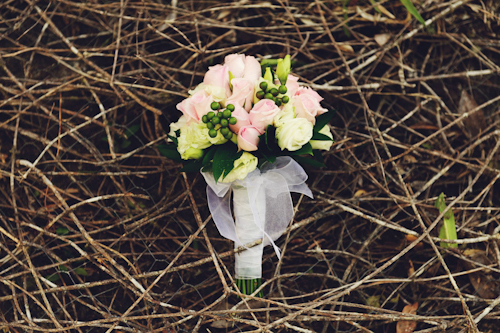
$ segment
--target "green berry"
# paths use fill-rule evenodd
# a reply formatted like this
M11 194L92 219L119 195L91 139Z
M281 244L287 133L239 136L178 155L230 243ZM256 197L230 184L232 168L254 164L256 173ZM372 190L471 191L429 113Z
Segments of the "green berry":
M220 104L219 103L214 101L215 102L210 103L212 104L210 105L212 110L218 110L220 108Z
M278 93L285 94L287 91L287 89L285 85L281 85L278 90L280 92Z
M217 131L214 129L210 129L209 131L209 135L211 138L215 138L217 135Z
M282 102L279 98L275 98L274 101L275 103L278 107L281 106Z
M259 87L264 91L266 91L268 86L267 82L264 81L260 83Z
M230 131L229 132L229 128L225 127L223 128L221 128L220 131L223 136L227 136Z
M231 139L233 136L233 132L229 131L227 135L224 136L226 139L231 140Z
M266 93L264 97L266 99L271 99L272 100L273 99L273 95L270 93Z
M211 111L207 113L207 117L209 121L210 120L215 116L215 113L212 111Z
M287 96L283 96L282 99L283 104L285 104L289 102L289 97Z
M228 104L226 108L228 110L231 112L233 112L235 110L235 106L232 104Z
M207 115L203 115L202 118L202 122L204 123L208 123L209 121Z
M220 120L220 125L224 128L228 126L228 120L223 118L223 119Z
M228 109L227 109L223 111L222 117L226 119L231 117L231 111Z
M278 91L276 88L273 88L269 91L273 96L277 96L279 92Z
M265 95L265 92L261 90L256 93L256 97L259 99L263 99Z
M214 125L217 124L219 124L220 120L220 118L216 116L214 116L211 121Z
M208 129L213 129L214 128L214 124L210 122L209 121L206 125Z
M235 117L231 117L229 120L229 124L234 125L237 123L237 119Z

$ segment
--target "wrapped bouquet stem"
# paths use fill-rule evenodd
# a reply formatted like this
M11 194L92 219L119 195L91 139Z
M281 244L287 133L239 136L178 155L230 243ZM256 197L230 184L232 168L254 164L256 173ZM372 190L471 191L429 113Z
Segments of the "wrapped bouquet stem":
M249 193L246 186L236 185L232 187L233 193L233 202L235 222L235 230L236 236L242 244L248 244L263 238L265 225L258 225L262 222L264 222L266 206L265 196L256 197L254 202L250 203ZM260 279L262 276L262 268L263 242L257 245L235 255L235 278L238 280L247 280ZM255 206L258 217L254 217L251 205ZM235 248L239 244L235 242Z
M176 123L170 123L169 139L176 144L158 147L165 156L184 162L183 171L201 171L207 183L208 204L214 221L221 235L233 241L236 248L262 239L262 243L237 253L235 259L235 274L239 288L244 294L251 294L260 284L263 247L271 244L279 258L280 252L274 241L282 234L293 218L293 207L291 192L302 193L312 198L312 194L306 184L307 175L299 163L322 166L321 150L329 150L334 140L328 123L334 113L322 107L320 103L323 99L318 93L308 87L300 86L297 77L290 74L291 61L290 56L280 59L268 59L260 63L255 57L238 54L227 55L223 64L210 67L201 84L189 92L190 96L176 106L183 114Z
M294 213L291 192L302 193L312 198L312 194L306 183L307 175L301 166L290 157L277 157L274 163L268 162L251 172L243 180L236 180L230 183L216 182L212 172L208 171L202 173L207 183L207 198L212 217L221 235L234 241L236 247L251 243L262 238L262 243L239 253L235 254L235 276L237 280L251 280L249 284L243 283L250 294L259 284L262 276L262 260L263 246L272 245L278 257L280 256L280 250L273 241L280 237L291 221ZM233 206L234 218L231 209L231 194Z

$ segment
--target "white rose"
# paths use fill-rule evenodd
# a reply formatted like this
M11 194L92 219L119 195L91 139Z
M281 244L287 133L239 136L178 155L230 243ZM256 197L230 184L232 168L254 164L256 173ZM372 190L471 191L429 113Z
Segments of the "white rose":
M170 126L170 131L168 135L172 137L177 137L176 133L175 132L179 130L183 127L186 126L186 122L187 122L186 118L183 114L178 120L179 121L170 123L169 128ZM171 142L173 141L169 138L168 138L167 142Z
M285 104L285 105L281 111L274 117L274 124L277 128L278 127L282 126L285 122L294 118L295 118L295 114L293 105L289 104Z
M190 148L198 149L202 150L207 148L211 146L212 144L210 140L211 139L208 134L208 130L205 123L193 123L189 125L180 128L180 135L178 138L178 146L177 148L182 158L186 160L192 157L192 151L188 152Z
M188 91L189 95L193 95L198 92L198 91L203 90L209 95L213 98L214 101L220 102L224 102L226 99L226 91L224 87L221 87L213 85L206 84L204 83L200 83L195 89L191 90Z
M329 150L333 144L333 134L332 134L329 126L327 125L326 125L318 132L327 136L332 140L311 140L310 143L313 149L325 150Z
M290 151L294 151L298 150L304 146L305 144L309 142L313 134L313 124L305 118L295 118L285 121L282 126L281 126L276 129L276 137L278 140L278 144L282 150L286 149Z
M256 169L258 164L258 158L251 154L252 153L244 152L243 153L240 158L234 161L234 168L226 176L222 181L222 176L220 177L219 182L229 183L237 180L241 180L245 179L248 174Z

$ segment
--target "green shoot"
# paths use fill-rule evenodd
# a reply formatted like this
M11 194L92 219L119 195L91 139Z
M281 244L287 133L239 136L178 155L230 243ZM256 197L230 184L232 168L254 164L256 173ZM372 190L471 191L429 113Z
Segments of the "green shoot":
M400 0L403 5L404 5L408 12L414 16L421 24L425 26L425 21L419 13L411 1L412 0Z
M439 237L442 239L457 240L457 236L454 215L451 209L445 213L444 218L443 224L440 230ZM441 214L444 211L447 205L446 205L444 197L444 193L441 193L436 201L435 206ZM440 246L444 248L457 248L459 244L441 242Z

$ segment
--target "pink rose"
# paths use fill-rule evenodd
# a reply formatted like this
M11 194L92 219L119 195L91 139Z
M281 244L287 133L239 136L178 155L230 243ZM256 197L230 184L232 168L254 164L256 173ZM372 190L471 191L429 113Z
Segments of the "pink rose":
M229 97L231 93L231 90L229 86L229 80L228 67L218 64L220 65L211 66L205 75L203 82L205 84L224 88L226 92L226 97Z
M245 70L243 76L243 78L253 82L257 81L261 76L262 78L262 72L260 64L256 59L255 57L251 56L246 56L245 59Z
M254 92L254 82L243 78L235 78L231 81L233 88L233 92L229 99L244 107L247 112L252 108L252 104Z
M232 113L232 117L234 117L237 119L237 123L234 125L229 125L230 128L232 132L237 133L238 133L241 127L250 125L249 115L248 112L237 103L229 100L226 105L228 104L232 104L235 106L235 110Z
M298 90L299 88L298 81L298 77L297 77L293 75L289 74L286 82L287 92L290 96L294 96Z
M212 99L204 90L200 90L190 97L177 104L176 108L182 112L186 118L186 122L189 123L194 122L198 123L201 119L203 115L207 114L210 110L210 106Z
M237 139L237 143L240 150L249 151L254 151L258 150L259 136L264 133L254 126L249 125L241 127L238 133Z
M255 57L251 56L246 56L242 54L232 54L225 57L225 65L235 78L244 78L252 82L256 81L257 79L261 77L261 68L260 64Z
M251 110L249 115L251 124L259 129L259 130L264 131L268 125L273 125L273 120L275 116L280 110L272 100L268 99L262 99L254 105L254 106Z
M296 117L306 118L308 120L313 124L315 124L315 117L328 111L326 108L321 107L320 103L323 99L317 92L308 87L306 88L300 87L292 99L292 103L295 108Z
M245 66L245 55L243 54L230 54L225 57L224 65L228 67L228 69L232 74L235 78L239 78L243 77Z

